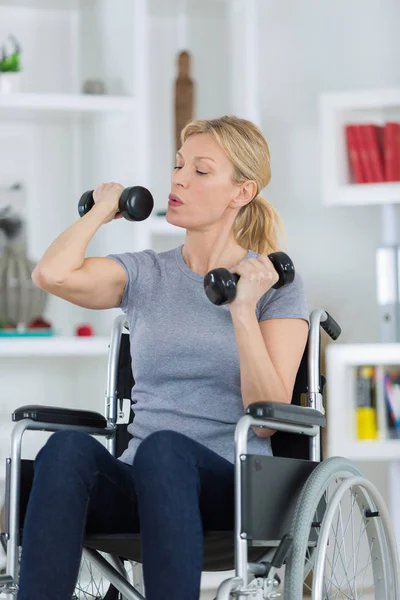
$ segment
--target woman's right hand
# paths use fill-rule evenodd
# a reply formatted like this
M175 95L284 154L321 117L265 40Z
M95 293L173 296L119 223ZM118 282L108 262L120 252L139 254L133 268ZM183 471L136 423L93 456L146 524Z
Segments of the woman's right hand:
M122 216L119 212L119 200L121 195L125 188L121 184L111 182L100 184L93 192L93 197L95 204L104 208L105 214L104 224L116 219L122 218Z

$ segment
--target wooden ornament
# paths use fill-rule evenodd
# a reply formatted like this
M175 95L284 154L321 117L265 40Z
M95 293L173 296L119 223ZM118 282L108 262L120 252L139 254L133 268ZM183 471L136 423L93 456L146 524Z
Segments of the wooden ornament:
M181 146L180 135L182 130L187 123L193 119L194 95L194 84L190 76L190 54L186 51L182 51L178 56L178 75L175 82L175 141L176 151L178 151Z

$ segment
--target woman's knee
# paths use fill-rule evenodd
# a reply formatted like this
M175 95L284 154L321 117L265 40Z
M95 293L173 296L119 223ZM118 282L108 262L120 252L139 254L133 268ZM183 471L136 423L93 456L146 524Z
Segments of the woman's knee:
M100 443L87 433L73 430L62 430L52 434L37 455L35 462L35 467L45 462L47 467L54 467L62 472L70 465L74 468L78 465L82 465L87 464L95 459Z
M174 465L177 461L186 460L190 460L192 443L188 437L178 432L171 430L159 430L148 435L140 444L137 449L133 463L134 467L141 467L146 468L152 466L153 468L158 466L161 470Z

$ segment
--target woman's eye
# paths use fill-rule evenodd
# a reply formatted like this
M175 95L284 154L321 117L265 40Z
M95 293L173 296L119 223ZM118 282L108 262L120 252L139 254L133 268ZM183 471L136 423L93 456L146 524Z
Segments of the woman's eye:
M206 172L202 172L198 170L196 172L201 175L206 175L207 173Z
M175 166L174 169L179 169L183 167L180 166Z

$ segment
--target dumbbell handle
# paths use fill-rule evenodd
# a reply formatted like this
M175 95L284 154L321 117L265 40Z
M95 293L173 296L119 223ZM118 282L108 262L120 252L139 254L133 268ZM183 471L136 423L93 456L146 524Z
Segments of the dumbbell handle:
M207 273L204 279L204 287L206 294L212 303L219 305L231 302L236 298L236 289L237 283L240 278L239 274L233 273L224 268L217 268ZM295 271L293 263L288 255L282 252L277 252L269 254L268 256L279 275L279 281L271 287L277 289L294 281Z

